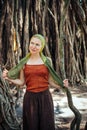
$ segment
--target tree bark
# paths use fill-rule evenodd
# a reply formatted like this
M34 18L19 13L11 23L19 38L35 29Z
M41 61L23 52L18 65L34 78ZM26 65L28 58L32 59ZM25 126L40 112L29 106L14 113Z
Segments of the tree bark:
M52 58L54 68L61 78L64 79L65 77L69 79L71 85L75 85L79 84L82 89L81 85L87 86L86 84L87 74L87 43L86 45L87 37L87 3L85 0L81 1L77 0L59 1L54 0L50 1L38 0L31 0L33 1L27 0L13 0L15 1L7 0L5 1L3 0L3 4L1 1L0 7L0 63L5 69L5 67L9 69L18 63L20 59L24 57L28 52L28 47L30 38L33 34L38 33L42 34L46 39L46 46L44 50L44 53ZM78 128L79 130L79 125Z

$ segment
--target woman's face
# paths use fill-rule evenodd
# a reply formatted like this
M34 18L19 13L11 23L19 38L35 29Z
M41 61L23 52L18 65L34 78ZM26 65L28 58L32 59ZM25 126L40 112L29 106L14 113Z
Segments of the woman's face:
M30 41L29 48L30 53L33 54L39 53L41 50L42 45L41 40L35 37L32 37Z

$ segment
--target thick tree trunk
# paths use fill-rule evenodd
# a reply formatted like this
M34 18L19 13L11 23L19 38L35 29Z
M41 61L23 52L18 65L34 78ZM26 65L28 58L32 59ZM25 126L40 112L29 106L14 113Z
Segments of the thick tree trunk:
M85 83L85 79L87 79L87 43L86 45L87 37L87 2L84 0L80 3L79 0L58 1L54 0L50 1L38 0L13 0L15 1L10 0L6 0L6 1L1 2L0 7L0 60L0 64L5 67L10 69L13 66L18 63L21 58L25 56L28 52L28 46L30 38L33 34L37 33L41 33L46 39L47 44L46 45L44 52L46 55L51 57L53 62L54 67L57 73L63 78L68 78L71 84L75 84L79 83L81 84ZM72 104L69 99L69 105L73 111L73 104ZM68 95L70 93L67 93L67 97ZM79 130L79 125L78 128Z

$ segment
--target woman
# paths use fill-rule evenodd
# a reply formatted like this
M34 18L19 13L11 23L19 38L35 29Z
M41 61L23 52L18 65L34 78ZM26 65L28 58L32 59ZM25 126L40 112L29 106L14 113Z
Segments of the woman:
M39 34L35 34L31 39L30 41L29 48L30 53L19 63L20 65L16 67L16 70L14 67L13 69L9 71L5 69L3 72L3 77L9 81L20 86L26 84L26 91L24 96L23 107L23 130L55 130L54 115L53 102L52 97L49 90L49 86L52 86L56 88L60 88L60 84L62 86L68 87L68 81L69 80L65 79L62 84L53 70L51 66L51 60L43 55L42 51L45 45L45 40L43 36ZM18 70L18 67L19 68L21 69ZM14 71L15 73L15 74L13 73ZM19 78L18 75L18 73L19 74ZM54 81L55 80L57 81L56 82ZM53 77L54 79L53 81ZM19 67L20 66L22 67ZM20 75L19 73L20 72Z

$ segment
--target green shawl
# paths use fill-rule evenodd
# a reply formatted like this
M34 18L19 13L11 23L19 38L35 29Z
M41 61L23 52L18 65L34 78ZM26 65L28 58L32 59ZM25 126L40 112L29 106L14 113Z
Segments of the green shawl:
M44 63L47 67L54 81L59 85L60 85L60 87L64 88L63 82L61 78L58 76L56 72L51 65L51 61L50 61L48 57L47 59L47 57L42 54L44 53L42 53L40 54L42 59ZM8 77L12 79L17 79L19 77L20 71L23 67L24 65L24 63L25 65L30 56L30 53L29 53L21 60L20 61L20 62L10 70L8 72Z

